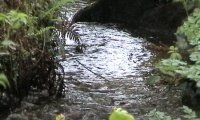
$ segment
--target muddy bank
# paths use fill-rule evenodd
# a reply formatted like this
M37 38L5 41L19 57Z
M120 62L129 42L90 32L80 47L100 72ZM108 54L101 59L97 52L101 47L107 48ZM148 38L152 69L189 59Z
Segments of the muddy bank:
M151 37L158 38L158 39L153 40L149 39L153 42L157 43L172 44L176 39L174 35L173 34L176 30L178 26L180 26L183 22L184 18L186 18L186 13L182 3L178 2L164 1L164 0L161 2L157 0L123 0L125 1L117 0L97 0L97 1L78 11L74 16L72 21L75 23L76 22L89 22L112 23L117 23L124 24L125 27L130 29L133 30L137 29L137 32L139 29L138 35L145 37ZM163 40L162 38L168 38Z

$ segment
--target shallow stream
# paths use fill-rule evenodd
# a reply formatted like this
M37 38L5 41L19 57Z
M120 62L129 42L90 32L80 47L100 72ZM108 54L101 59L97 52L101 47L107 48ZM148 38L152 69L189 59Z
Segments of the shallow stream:
M180 99L175 92L171 92L163 87L157 87L151 88L146 85L147 78L152 74L153 67L152 63L161 53L148 49L148 46L153 46L144 38L134 37L134 34L125 29L120 28L114 24L105 24L81 22L73 25L80 35L82 43L86 46L83 53L76 53L75 48L76 44L72 41L66 38L66 56L69 56L61 63L65 69L66 95L64 99L39 106L35 106L30 110L26 107L24 113L34 119L49 120L54 119L54 116L58 113L62 113L66 116L67 120L100 120L107 119L109 114L114 107L120 107L124 108L134 115L137 120L148 120L148 113L155 108L161 111L163 111L175 117L180 115L180 109L181 103ZM66 8L67 14L70 19L77 10L87 5L87 2L83 1L73 3L72 7Z

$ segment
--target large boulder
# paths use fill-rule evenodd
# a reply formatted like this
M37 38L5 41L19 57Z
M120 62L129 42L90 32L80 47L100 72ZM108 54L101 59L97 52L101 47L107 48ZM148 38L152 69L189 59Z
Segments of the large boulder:
M146 11L152 9L157 6L157 4L156 0L96 0L95 2L77 12L73 18L73 22L86 21L90 22L91 21L106 23L108 22L121 23L125 23L130 24L135 23L140 16Z
M183 4L179 2L174 2L176 3L170 3L158 6L150 10L148 10L142 15L137 23L138 27L137 28L140 32L140 36L144 37L150 37L148 40L155 43L159 43L167 45L172 45L176 41L176 37L174 34L177 30L178 27L182 24L184 20L187 16L185 9L183 6Z
M150 10L146 11L145 12L142 16L138 22L140 26L140 28L144 28L159 29L169 29L174 32L175 32L176 28L181 25L184 19L187 15L186 14L185 8L184 8L182 3L178 2L174 2L176 3L171 3L159 6L156 7Z
M176 39L176 38L173 33L176 31L177 27L181 25L182 24L184 19L187 15L183 5L179 2L172 2L172 0L96 0L95 2L77 12L74 16L72 20L73 24L75 22L90 22L113 23L122 23L127 27L133 30L137 29L137 31L140 30L139 35L143 37L142 35L150 36L152 38L158 38L157 40L153 39L150 39L152 42L159 43L161 42L165 44L173 44L173 43Z

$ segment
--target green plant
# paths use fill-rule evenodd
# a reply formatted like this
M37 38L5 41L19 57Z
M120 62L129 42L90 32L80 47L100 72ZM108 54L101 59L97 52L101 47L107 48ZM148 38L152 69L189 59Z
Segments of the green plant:
M200 33L199 31L200 27L199 29L200 23L200 17L199 13L200 9L198 8L196 8L193 13L193 14L188 17L187 21L185 21L183 25L180 27L178 29L176 34L179 35L181 35L186 36L187 40L188 41L190 45L198 46L200 43L199 39L200 37Z
M197 85L197 87L200 87L200 43L200 13L199 15L200 9L196 8L193 13L188 17L187 21L185 21L183 25L179 27L176 33L177 36L185 36L185 38L188 44L188 46L185 51L188 55L189 56L184 56L185 59L182 59L181 54L177 47L171 47L170 46L170 51L169 53L171 54L170 58L162 60L157 66L161 71L163 73L170 76L175 77L178 75L180 77L184 78L188 78L188 80L191 80L196 81Z
M158 111L155 109L151 111L150 112L148 116L149 116L149 120L181 120L181 118L172 119L169 115L167 115L163 112ZM186 106L183 106L183 111L185 115L181 116L186 120L199 120L200 118L198 118L195 112L191 109Z
M195 112L191 109L186 106L183 106L183 110L186 115L182 116L186 119L189 120L199 120L200 118L198 118Z
M1 73L0 74L0 86L4 88L2 89L5 89L10 86L9 82L5 74Z
M63 22L60 16L59 11L64 6L72 0L36 0L32 1L28 0L14 0L10 1L1 1L2 5L1 3L0 16L0 69L0 86L2 87L0 97L0 106L2 105L1 102L5 105L7 102L7 105L12 105L20 101L34 89L34 91L39 92L43 90L47 90L49 95L55 95L59 96L63 94L63 87L64 83L63 81L63 77L60 73L56 73L58 69L62 71L62 67L59 63L55 56L60 53L56 53L56 46L58 49L59 41L59 34L61 30L59 24ZM13 4L14 2L18 2L17 4Z
M182 58L182 57L179 52L178 47L172 46L170 46L168 54L169 52L170 54L170 58L172 59L181 60Z
M179 40L178 41L176 45L177 46L171 46L168 53L170 54L168 58L164 59L163 59L155 66L169 79L165 79L161 80L164 81L174 85L180 85L181 88L183 93L182 100L183 104L186 104L192 107L196 107L200 103L195 101L199 101L199 97L200 93L199 94L200 86L200 13L200 4L200 0L182 0L185 7L188 12L188 17L186 21L178 28L176 33L175 34ZM196 115L188 108L184 107L184 112L187 112L187 115L183 117L189 120L197 120ZM189 10L189 9L194 11L190 14ZM164 114L158 113L162 115ZM182 88L185 87L184 89Z
M115 108L109 117L109 120L134 120L134 117L125 110L121 108Z
M173 119L169 116L168 116L163 112L158 111L155 109L151 111L150 110L149 116L149 120L171 120Z
M177 73L175 71L184 69L185 67L186 65L187 67L187 63L176 59L174 59L168 58L170 59L165 59L160 62L156 67L159 68L161 72L165 74L170 76L175 77Z
M57 114L55 120L65 120L65 116L63 114L59 114L58 116Z
M174 0L174 1L178 2L176 1L182 2L184 6L187 13L189 16L189 13L188 12L194 9L195 8L200 6L200 0Z

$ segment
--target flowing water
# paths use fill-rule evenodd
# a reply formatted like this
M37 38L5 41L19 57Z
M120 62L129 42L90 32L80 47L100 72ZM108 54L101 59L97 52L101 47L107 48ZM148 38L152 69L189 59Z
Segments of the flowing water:
M75 48L76 44L66 38L66 60L61 63L63 65L65 72L66 92L66 96L64 99L39 106L35 106L35 109L30 111L26 109L25 113L36 119L49 120L54 118L55 114L62 113L70 120L100 120L107 119L109 114L114 107L123 107L136 117L137 120L148 120L147 114L155 108L167 112L175 117L180 114L180 108L181 104L180 99L175 93L172 93L163 87L159 88L154 87L154 88L149 87L145 84L147 79L151 75L153 68L152 62L158 57L158 53L147 48L147 46L153 45L143 38L134 37L134 34L125 29L120 29L116 24L105 24L81 22L74 24L76 30L80 35L82 43L86 46L83 53L76 53ZM76 11L82 7L86 6L87 2L83 1L74 3L73 5L66 9L68 18L71 18Z

